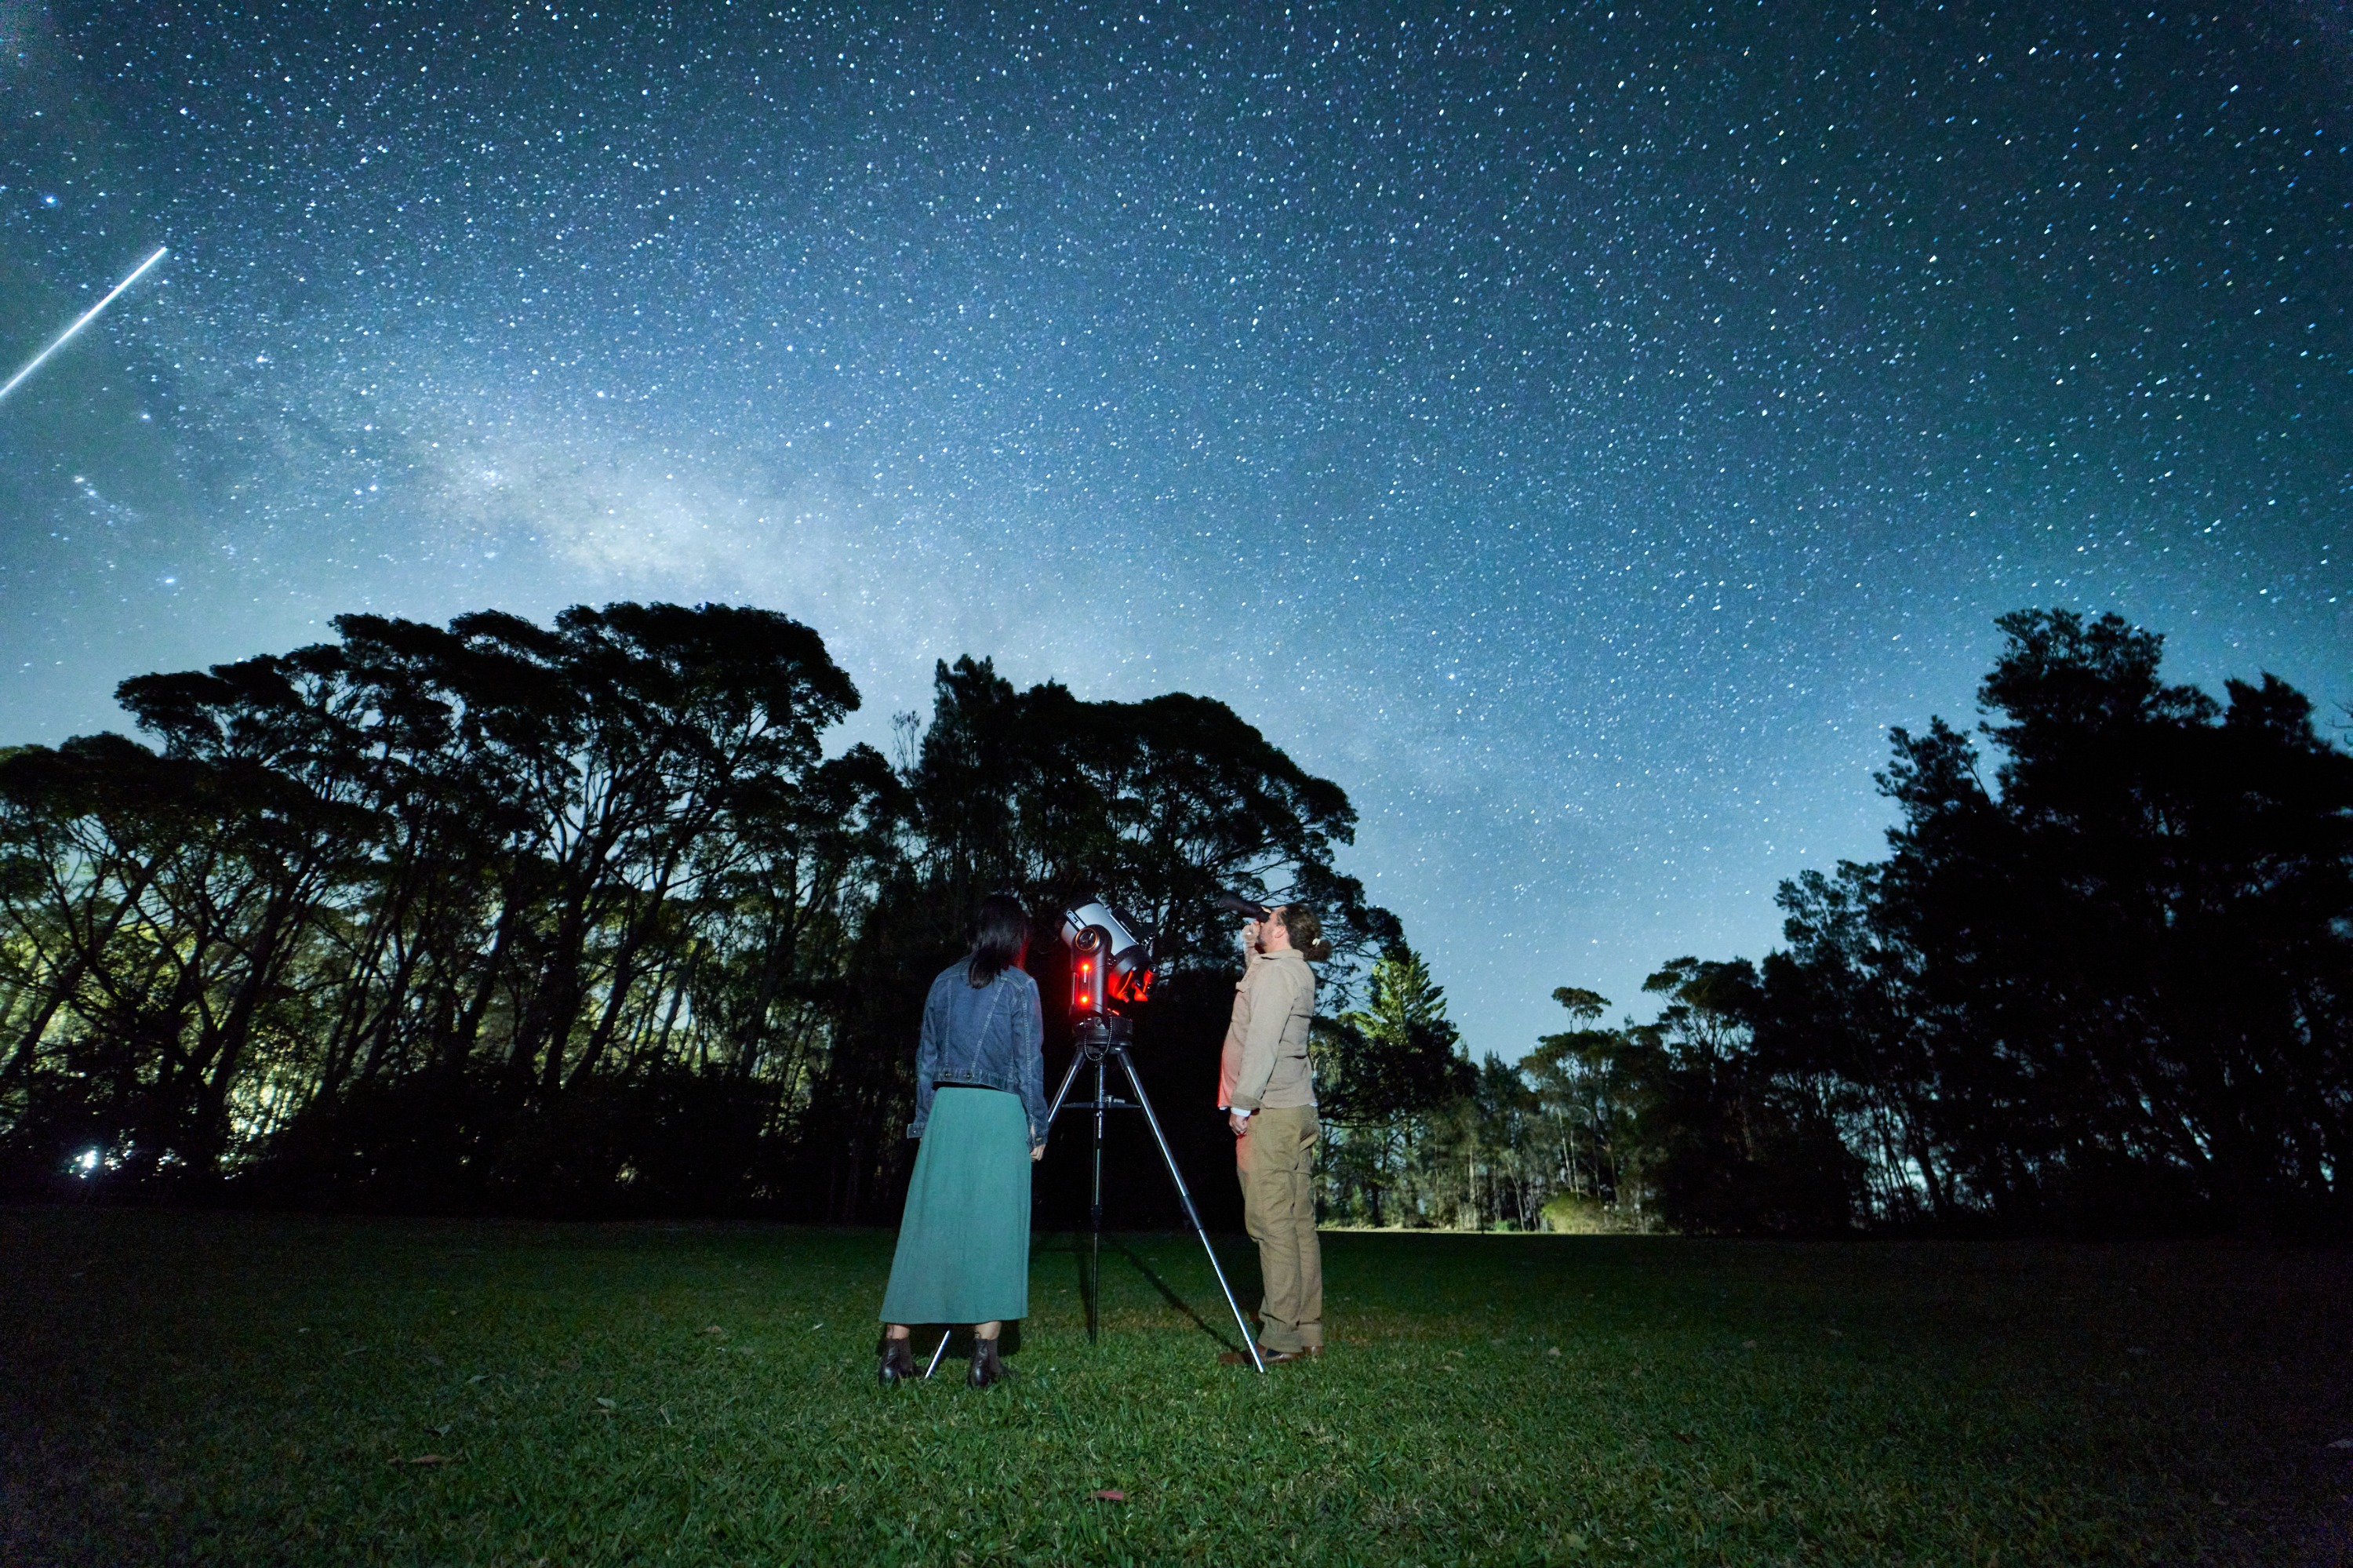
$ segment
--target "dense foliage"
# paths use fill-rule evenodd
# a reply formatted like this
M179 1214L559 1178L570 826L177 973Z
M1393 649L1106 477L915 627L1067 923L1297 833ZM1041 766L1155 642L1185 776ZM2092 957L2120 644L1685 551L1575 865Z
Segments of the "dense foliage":
M812 630L759 609L621 604L566 611L552 628L491 612L437 626L350 615L331 644L122 684L119 698L157 746L107 734L0 758L0 1155L15 1191L52 1186L63 1171L108 1190L434 1208L766 1210L848 1218L888 1204L912 1096L912 1039L924 986L963 948L963 919L984 890L1018 892L1044 923L1073 895L1108 892L1164 931L1171 991L1216 1000L1237 959L1208 903L1218 889L1291 885L1323 905L1347 961L1399 934L1330 863L1355 819L1340 789L1306 774L1220 704L1176 694L1137 704L1085 703L1052 683L1018 693L983 662L941 668L931 724L903 715L900 766L864 746L825 756L823 736L859 699ZM1060 984L1050 937L1032 955L1042 983Z
M1759 962L1673 959L1646 983L1663 1005L1655 1022L1603 1027L1604 998L1564 987L1572 1028L1545 1039L1514 1074L1494 1062L1430 1128L1409 1169L1410 1213L1428 1224L1523 1224L1533 1202L1564 1226L1822 1233L1864 1224L1998 1225L2006 1229L2260 1229L2346 1223L2353 1128L2353 758L2316 731L2309 701L2274 678L2227 683L2225 704L2159 679L2160 638L2116 619L2044 610L2004 617L2005 648L1978 691L1985 718L1976 739L1936 719L1923 735L1898 730L1881 787L1898 810L1885 860L1804 874L1780 888L1788 946ZM1376 1211L1343 1181L1334 1201L1369 1219ZM1998 758L1987 779L1979 744Z
M2353 758L2316 732L2309 701L2274 677L2228 683L2226 704L2159 679L2160 638L2116 619L2029 611L2004 618L2005 650L1980 688L1983 740L2000 758L1989 784L1975 741L1937 721L1922 736L1899 731L1882 785L1900 811L1884 862L1804 877L1782 890L1789 949L1765 961L1755 1011L1755 1067L1779 1086L1811 1086L1868 1175L1858 1211L1881 1217L1982 1215L2017 1224L2266 1224L2340 1207L2353 1147Z
M332 644L122 684L120 698L156 745L105 735L0 756L0 1183L388 1207L771 1212L833 1219L888 1215L902 1170L917 1011L983 892L1014 890L1042 922L1030 966L1051 997L1066 983L1050 922L1073 899L1105 892L1162 933L1161 982L1138 1019L1137 1056L1212 1223L1234 1221L1229 1139L1208 1110L1238 956L1214 895L1287 889L1316 902L1337 945L1314 1037L1327 1134L1321 1178L1327 1217L1378 1224L1821 1233L1873 1224L2208 1228L2343 1222L2353 1120L2353 758L2317 732L2308 701L2275 679L2229 683L2225 704L2159 679L2160 639L2117 620L2052 611L2008 616L1978 732L1897 730L1881 787L1897 810L1886 859L1784 884L1787 947L1757 962L1676 958L1647 980L1657 1017L1606 1024L1607 998L1562 987L1567 1024L1516 1065L1469 1058L1427 966L1332 860L1354 832L1351 805L1219 703L1176 693L1134 704L1083 702L1052 683L1019 691L982 661L939 667L931 717L899 715L897 759L823 740L859 699L811 630L760 610L627 604L567 611L552 628L491 612L437 627L353 615ZM1172 1223L1166 1178L1139 1128L1119 1126L1107 1171L1114 1223ZM1072 1219L1082 1139L1056 1140L1039 1218ZM1068 1058L1062 1009L1048 1007L1050 1069Z

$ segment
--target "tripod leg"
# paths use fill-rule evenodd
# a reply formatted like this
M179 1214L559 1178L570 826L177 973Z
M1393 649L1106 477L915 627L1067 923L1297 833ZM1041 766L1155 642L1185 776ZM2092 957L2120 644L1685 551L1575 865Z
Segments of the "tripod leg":
M1095 1056L1095 1087L1092 1126L1092 1159L1088 1303L1090 1343L1096 1342L1100 1309L1100 1248L1103 1208L1102 1198L1103 1149L1104 1128L1105 1068L1102 1055Z
M1049 1128L1056 1118L1067 1097L1069 1092L1085 1058L1083 1051L1074 1049L1071 1065L1051 1099L1047 1119Z
M1064 1105L1082 1066L1088 1059L1086 1051L1075 1044L1071 1063L1050 1101L1047 1120L1050 1129ZM1094 1229L1100 1232L1100 1199L1102 1113L1099 1107L1094 1118ZM1091 1277L1083 1283L1090 1343L1094 1342L1096 1337L1095 1279ZM1099 1107L1102 1100L1101 1065L1098 1061L1098 1082L1095 1098ZM1092 1267L1099 1271L1099 1241L1098 1255Z
M1235 1320L1254 1367L1262 1375L1266 1370L1254 1337L1240 1311L1198 1214L1139 1076L1125 1048L1114 1046L1129 1083L1166 1162L1185 1214L1207 1253L1214 1274Z

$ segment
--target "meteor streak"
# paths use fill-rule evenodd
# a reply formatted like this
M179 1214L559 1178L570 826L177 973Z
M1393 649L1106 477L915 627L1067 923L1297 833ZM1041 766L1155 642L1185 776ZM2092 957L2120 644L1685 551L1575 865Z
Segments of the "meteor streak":
M4 399L46 361L167 254L167 248L160 247L103 298L84 313L13 376L0 389L0 399Z

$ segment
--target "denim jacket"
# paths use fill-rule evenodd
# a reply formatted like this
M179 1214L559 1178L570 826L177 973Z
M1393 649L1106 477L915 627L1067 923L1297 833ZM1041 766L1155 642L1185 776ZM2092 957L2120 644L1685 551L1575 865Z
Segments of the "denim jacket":
M1035 980L1017 967L1005 969L985 989L970 985L965 962L960 961L940 974L932 984L924 1008L918 1054L916 1113L908 1136L921 1139L927 1126L936 1085L942 1080L981 1086L1019 1095L1027 1113L1032 1147L1045 1144L1049 1107L1043 1090L1042 1014Z

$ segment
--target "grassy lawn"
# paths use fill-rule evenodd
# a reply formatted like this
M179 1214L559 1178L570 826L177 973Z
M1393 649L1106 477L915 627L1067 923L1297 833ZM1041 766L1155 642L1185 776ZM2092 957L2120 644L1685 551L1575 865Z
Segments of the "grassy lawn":
M1216 1363L1220 1302L1189 1239L1138 1236L1105 1256L1103 1343L1086 1343L1074 1253L1061 1237L1039 1238L1030 1317L1009 1387L974 1394L952 1356L936 1382L888 1395L872 1385L872 1350L890 1235L748 1226L571 1226L38 1211L0 1213L0 1561L481 1563L905 1562L1856 1563L2326 1562L2353 1472L2353 1263L2344 1253L2208 1246L1908 1244L1777 1245L1625 1239L1335 1234L1325 1238L1333 1353L1260 1378ZM1243 1245L1226 1245L1244 1289L1255 1279Z

